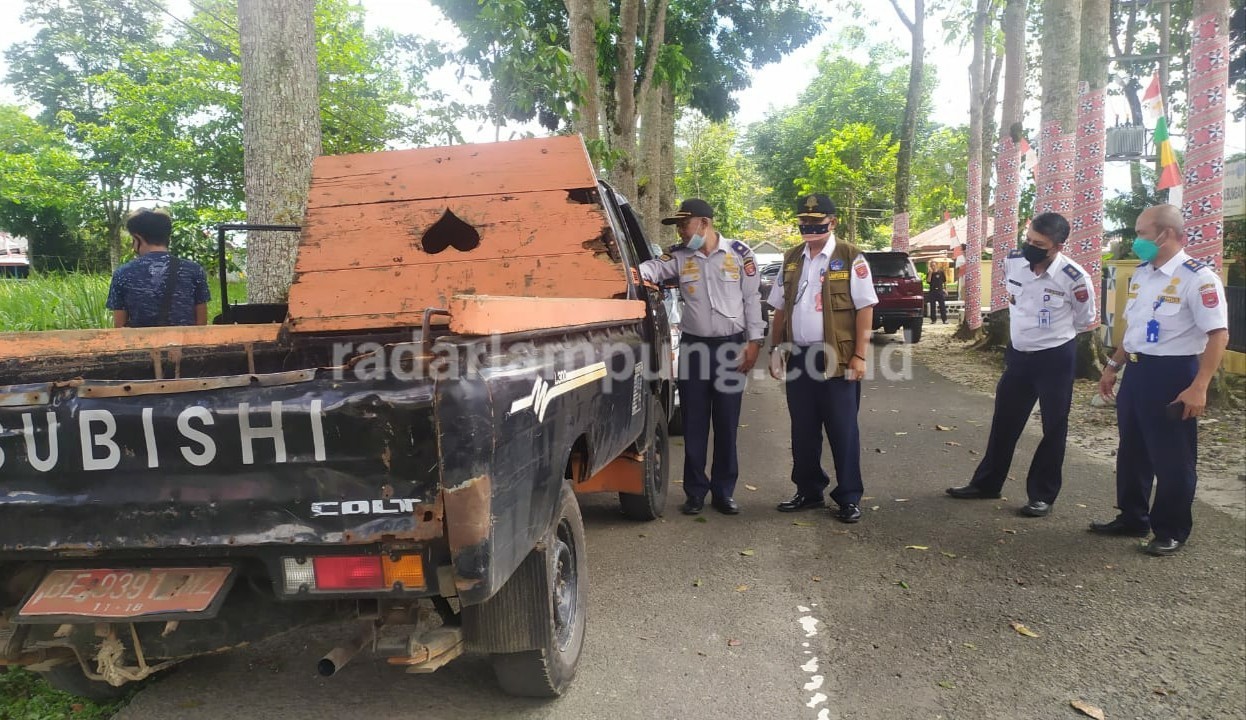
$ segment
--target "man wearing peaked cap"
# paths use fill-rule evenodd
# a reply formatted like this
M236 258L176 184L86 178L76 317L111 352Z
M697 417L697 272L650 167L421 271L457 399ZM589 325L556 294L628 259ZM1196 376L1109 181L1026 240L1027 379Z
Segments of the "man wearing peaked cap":
M675 225L683 244L672 248L663 258L642 263L638 271L644 281L659 284L678 281L681 297L681 334L678 387L684 422L685 452L683 487L687 498L681 511L692 516L702 511L706 494L712 495L712 507L726 515L740 512L733 495L738 476L736 439L746 375L756 362L764 336L759 290L760 276L752 250L742 243L721 237L714 226L712 207L702 199L686 199L673 216L661 220L664 225ZM711 475L706 474L710 426L715 432Z
M793 461L791 478L797 489L794 497L778 504L778 511L789 512L825 506L823 494L830 481L821 464L824 428L832 450L837 484L831 495L839 507L833 516L842 522L855 523L861 519L859 504L863 493L858 416L861 392L860 381L866 372L865 355L872 334L873 306L878 302L868 264L859 248L835 238L835 204L825 195L815 194L802 197L797 204L798 227L805 242L784 254L783 266L767 301L774 308L770 373L777 379L784 379L790 418Z

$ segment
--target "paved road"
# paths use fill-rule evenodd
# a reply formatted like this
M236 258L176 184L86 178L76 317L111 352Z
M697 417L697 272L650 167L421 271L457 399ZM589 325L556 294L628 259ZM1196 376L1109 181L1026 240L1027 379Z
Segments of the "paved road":
M1025 498L1021 483L1009 483L1006 500L961 502L943 497L943 487L965 480L978 458L990 416L990 396L951 384L917 365L910 381L867 381L862 416L867 494L862 524L838 525L825 512L779 515L772 505L791 493L786 409L779 384L766 380L750 387L742 422L740 517L707 514L703 524L677 514L680 493L675 485L665 520L644 525L623 521L611 499L593 497L583 502L589 538L591 582L588 640L577 680L568 696L551 703L511 699L497 691L485 660L465 657L432 676L407 676L377 661L358 659L331 680L315 677L315 661L343 635L338 628L302 632L225 655L191 662L139 694L119 718L369 718L707 719L711 718L854 719L964 718L1021 719L1076 718L1071 699L1103 708L1109 718L1242 718L1246 709L1246 523L1199 502L1194 536L1182 555L1161 560L1142 555L1133 540L1097 538L1083 531L1089 520L1112 515L1112 469L1073 451L1066 462L1066 488L1052 518L1028 519L1014 514ZM1027 434L1020 455L1028 459L1037 439ZM1023 637L1009 625L1019 621L1039 636ZM894 345L882 348L899 367ZM1028 460L1013 471L1022 478Z

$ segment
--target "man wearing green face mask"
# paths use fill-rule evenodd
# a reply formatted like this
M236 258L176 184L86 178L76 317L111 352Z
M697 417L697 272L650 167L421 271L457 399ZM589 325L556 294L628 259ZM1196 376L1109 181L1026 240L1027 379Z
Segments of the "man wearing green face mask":
M1170 204L1147 208L1136 220L1134 250L1143 263L1136 269L1129 283L1123 339L1100 380L1100 394L1112 397L1118 372L1127 366L1117 402L1119 441L1116 474L1118 516L1113 521L1091 523L1091 530L1099 534L1144 537L1153 531L1155 535L1144 551L1159 556L1175 554L1187 540L1192 526L1191 508L1196 486L1197 418L1204 412L1208 385L1220 365L1228 342L1227 305L1221 280L1212 268L1193 259L1183 250L1186 242L1181 211ZM1149 503L1154 484L1154 502Z

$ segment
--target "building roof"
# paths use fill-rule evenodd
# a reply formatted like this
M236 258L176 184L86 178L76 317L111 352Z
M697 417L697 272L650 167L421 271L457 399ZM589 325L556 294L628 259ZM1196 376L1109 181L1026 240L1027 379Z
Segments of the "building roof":
M910 238L909 243L909 256L939 257L945 254L951 256L953 250L965 241L967 233L967 218L962 216L948 220ZM983 244L989 246L994 227L992 214L985 217L986 235Z

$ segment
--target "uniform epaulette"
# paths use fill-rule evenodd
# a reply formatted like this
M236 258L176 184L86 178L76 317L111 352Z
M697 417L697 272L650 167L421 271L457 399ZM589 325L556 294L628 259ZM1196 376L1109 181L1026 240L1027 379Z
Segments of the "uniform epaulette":
M670 255L678 250L686 247L684 243L676 243L668 248L666 251L666 254Z
M1140 268L1148 265L1148 262L1144 261L1135 266L1138 268Z
M1024 258L1024 252L1019 248L1012 250L1008 255L1007 258L1010 259Z
M1083 275L1082 271L1072 265L1065 265L1062 271L1074 281L1081 279Z
M1182 264L1181 266L1195 273L1208 266L1206 264L1202 263L1195 259L1191 258Z
M741 241L737 240L736 241L732 241L731 246L734 251L742 258L746 258L750 256L752 252L750 248Z

